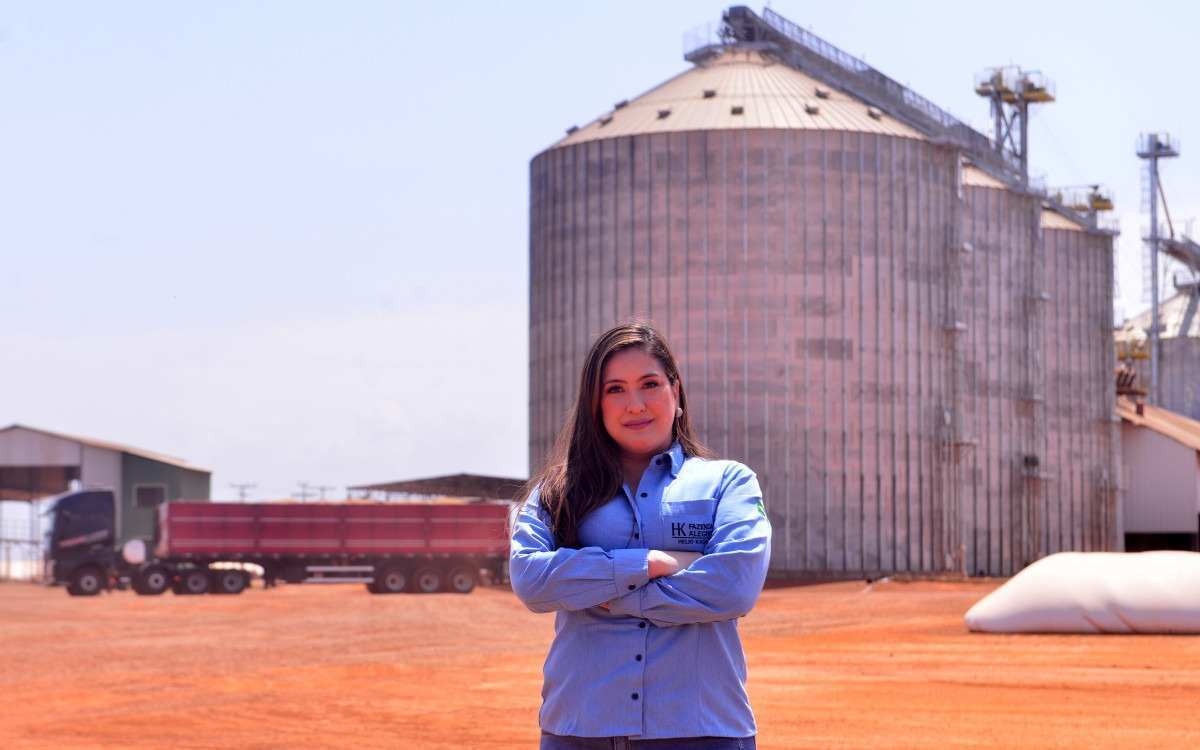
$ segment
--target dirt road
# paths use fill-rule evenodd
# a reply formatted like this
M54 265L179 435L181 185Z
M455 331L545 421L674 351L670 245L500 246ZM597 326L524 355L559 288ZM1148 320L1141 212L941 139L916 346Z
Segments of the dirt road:
M14 583L0 585L0 748L93 748L536 748L541 662L552 633L552 617L528 613L506 589L480 589L470 595L372 596L356 586L255 588L238 597L139 597L125 591L92 599L69 598L62 590ZM1159 636L1004 636L969 634L962 624L961 613L997 584L973 582L845 583L768 590L741 627L750 661L750 693L760 723L759 748L856 747L1200 747L1196 705L1200 692L1200 638Z

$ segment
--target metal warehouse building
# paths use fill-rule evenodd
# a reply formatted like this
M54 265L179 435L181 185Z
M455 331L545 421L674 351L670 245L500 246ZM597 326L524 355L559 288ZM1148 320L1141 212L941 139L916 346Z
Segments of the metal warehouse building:
M70 435L14 424L0 430L0 500L35 501L76 488L112 489L116 498L117 527L125 534L117 543L136 537L153 538L156 525L157 505L174 499L206 500L210 498L211 473L176 458L121 444Z
M1016 165L979 134L892 80L774 14L732 8L726 15L723 42L693 50L690 69L633 100L624 101L534 158L531 164L530 462L536 472L572 399L579 367L594 335L619 321L640 315L662 326L680 358L695 425L717 453L744 461L759 473L775 532L774 574L854 575L901 571L1009 574L1041 555L1060 550L1117 548L1114 399L1111 375L1112 233L1027 186Z

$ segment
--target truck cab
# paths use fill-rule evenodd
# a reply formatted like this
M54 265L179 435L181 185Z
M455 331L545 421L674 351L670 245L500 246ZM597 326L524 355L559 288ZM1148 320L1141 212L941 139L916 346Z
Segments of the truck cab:
M60 495L54 499L46 513L50 520L45 534L44 563L47 583L65 584L72 595L95 595L109 586L109 572L116 563L114 497L112 490L85 490Z

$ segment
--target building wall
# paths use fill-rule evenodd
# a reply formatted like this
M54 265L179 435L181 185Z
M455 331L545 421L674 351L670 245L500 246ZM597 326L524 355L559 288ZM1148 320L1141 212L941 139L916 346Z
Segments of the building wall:
M120 501L122 484L122 454L113 450L81 445L82 463L80 481L83 488L109 489L114 492L115 504L114 512L116 528L121 528L124 510Z
M113 450L89 446L76 441L23 428L17 428L0 432L0 466L57 466L78 468L80 485L87 488L117 489L121 486L120 473L121 469L120 454Z
M210 475L205 472L191 470L125 453L121 454L122 470L122 482L120 494L121 534L120 542L133 538L152 538L157 524L157 507L141 508L135 506L134 485L163 484L166 490L165 497L167 501L179 499L206 500L210 498Z
M0 431L0 465L15 466L80 466L82 446L78 442L22 428Z
M1127 424L1121 426L1122 454L1128 477L1124 510L1125 533L1196 533L1198 516L1200 512L1200 469L1196 451L1149 429Z

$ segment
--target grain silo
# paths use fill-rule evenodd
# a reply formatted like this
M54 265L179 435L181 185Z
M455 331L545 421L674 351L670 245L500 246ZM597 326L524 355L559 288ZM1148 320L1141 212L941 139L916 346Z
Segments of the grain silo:
M772 564L776 574L856 575L898 571L1007 573L1063 542L1043 536L1047 481L1045 368L1041 326L1047 302L1032 292L1040 258L1042 197L1013 185L1013 166L979 134L905 88L771 12L732 8L727 14L724 41L689 53L692 68L631 101L624 101L534 158L531 165L530 460L536 471L573 396L579 364L595 334L632 315L648 317L662 326L680 359L696 427L719 453L745 461L759 473L775 532ZM1111 376L1105 364L1102 384L1093 371L1074 398L1104 400ZM1087 288L1089 311L1111 305L1111 286ZM1094 263L1111 263L1111 234L1094 233L1101 245ZM1102 500L1098 496L1082 499L1089 510Z
M1152 402L1164 408L1194 419L1200 419L1200 380L1196 375L1200 370L1200 284L1193 281L1186 284L1176 283L1176 293L1160 303L1158 319L1159 335L1159 392ZM1115 337L1118 349L1137 374L1137 381L1145 388L1151 381L1147 351L1151 311L1146 310L1124 322ZM1193 269L1194 276L1200 273Z
M966 372L961 403L966 450L961 449L965 567L969 572L1008 574L1043 555L1062 550L1101 550L1117 546L1115 394L1111 379L1112 348L1110 335L1113 279L1112 235L1074 213L968 166L963 171L965 209L963 221L966 318L961 335Z

